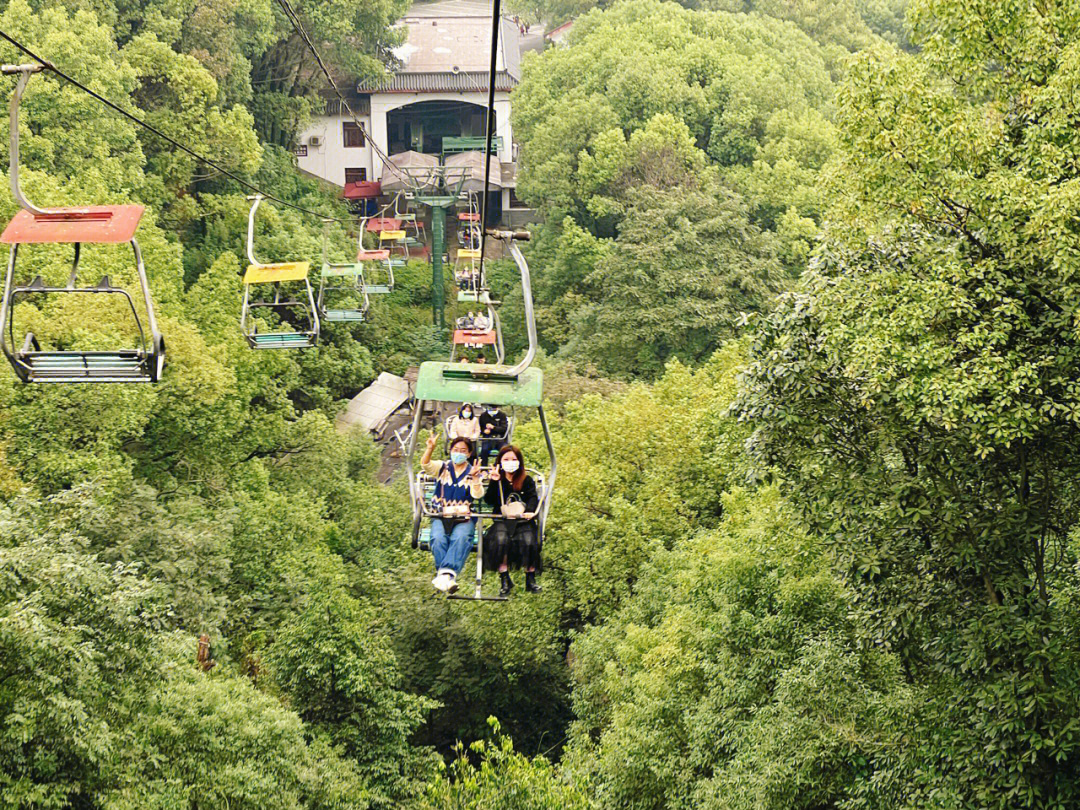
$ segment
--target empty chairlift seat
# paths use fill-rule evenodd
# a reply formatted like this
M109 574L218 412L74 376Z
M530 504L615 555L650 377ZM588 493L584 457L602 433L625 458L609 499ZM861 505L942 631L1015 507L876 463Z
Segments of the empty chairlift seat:
M317 305L321 319L331 323L357 323L366 321L369 304L368 292L365 285L363 265L360 261L355 263L337 264L324 263L322 267ZM352 306L332 308L335 302L341 302L343 297Z
M252 349L305 349L316 346L320 330L320 321L313 290L309 280L310 262L263 263L255 257L253 246L255 216L264 197L257 194L250 198L252 202L248 221L247 250L250 263L243 278L243 297L240 324L243 335ZM283 324L287 323L295 327L289 330L281 329L261 333L252 313L260 309L269 310L275 313Z
M394 289L394 278L393 263L390 258L389 250L384 249L374 250L366 250L360 249L357 255L357 262L362 264L364 268L365 287L368 294L373 295L390 294Z
M313 315L314 305L311 299L312 292L308 278L310 270L310 262L295 262L263 265L249 265L243 279L244 291L242 326L245 337L252 349L271 349L308 348L316 345L318 336L318 319ZM302 319L300 330L260 332L251 315L252 311L260 308L299 311ZM273 296L260 296L259 291L267 287L273 291ZM289 289L298 288L299 297L289 298Z
M158 331L141 252L134 235L144 209L139 205L118 205L19 211L9 223L0 239L10 250L0 311L0 346L21 381L34 383L137 382L154 382L160 379L165 359L164 340ZM28 331L18 339L15 326L15 311L20 300L39 295L96 295L117 296L125 301L138 337L134 345L95 351L43 349L36 334ZM81 245L86 244L120 244L131 243L144 313L142 318L131 294L104 275L92 286L79 282ZM47 284L39 274L28 282L18 284L14 282L20 247L34 244L73 244L73 262L66 285Z

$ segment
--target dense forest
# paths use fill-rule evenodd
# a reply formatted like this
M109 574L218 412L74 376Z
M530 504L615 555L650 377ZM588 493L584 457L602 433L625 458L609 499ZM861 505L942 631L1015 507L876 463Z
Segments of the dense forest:
M521 0L508 10L550 24L575 19L568 42L525 57L512 111L521 164L518 193L538 214L526 253L533 270L546 398L560 469L544 547L543 591L496 604L451 602L431 594L431 557L409 548L410 505L403 477L380 477L380 447L365 433L335 431L334 416L378 374L445 357L448 333L431 325L431 266L413 261L364 323L328 331L310 352L251 352L237 327L248 204L244 188L47 72L31 82L22 106L22 187L40 204L143 203L139 235L169 360L156 385L27 385L0 369L0 809L629 808L648 810L1064 809L1080 803L1080 3L1034 0ZM118 105L281 199L331 218L350 219L336 189L297 172L290 144L326 96L311 53L274 0L2 0L0 29ZM404 0L298 0L292 5L342 76L378 76L390 61ZM121 304L60 300L23 309L36 334L59 344L109 345L129 328ZM318 217L269 203L258 218L262 253L318 260L324 226ZM492 263L510 355L524 347L522 294L512 262ZM90 245L83 262L119 281L134 282L125 246ZM32 273L64 278L70 252L39 247ZM544 456L539 422L525 417L514 435L529 459ZM329 227L331 253L348 254L355 240L346 221ZM196 664L202 635L212 640L213 668ZM4 42L0 62L26 61ZM0 221L18 209L5 189Z

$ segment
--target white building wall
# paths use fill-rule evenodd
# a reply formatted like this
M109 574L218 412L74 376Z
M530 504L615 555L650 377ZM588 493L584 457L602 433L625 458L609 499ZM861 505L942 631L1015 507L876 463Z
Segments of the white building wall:
M316 117L299 136L298 145L307 145L307 156L296 156L299 168L340 186L345 186L345 168L365 168L369 180L378 179L378 173L373 173L372 150L366 138L363 147L344 147L343 123L354 120L346 115ZM358 116L365 131L372 134L372 121L370 116ZM323 142L318 146L312 146L309 139L313 136L319 136ZM383 121L382 143L386 144L385 117Z

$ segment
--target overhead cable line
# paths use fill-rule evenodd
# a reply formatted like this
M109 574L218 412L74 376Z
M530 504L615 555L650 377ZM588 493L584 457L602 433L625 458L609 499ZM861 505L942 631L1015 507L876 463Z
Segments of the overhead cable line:
M295 204L271 194L173 138L158 128L119 106L63 71L50 61L44 58L13 38L0 29L0 37L48 70L137 125L156 135L178 149L236 182L250 191L272 201L311 216L342 223L351 223L356 221L352 218L335 218Z
M492 0L492 24L490 62L488 78L488 113L485 144L484 180L481 214L481 238L480 261L481 274L484 272L484 262L486 247L489 203L489 193L492 143L496 120L494 107L499 33L501 26L501 0Z
M389 156L378 146L341 91L314 43L296 12L288 0L277 0L284 14L307 47L311 52L331 87L355 124L360 128L372 150L380 159L385 166L389 166L391 170L407 183L411 183L410 178L390 160Z

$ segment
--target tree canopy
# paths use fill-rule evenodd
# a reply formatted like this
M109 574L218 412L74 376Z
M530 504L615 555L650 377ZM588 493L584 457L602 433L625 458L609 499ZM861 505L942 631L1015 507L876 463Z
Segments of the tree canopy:
M0 375L0 808L500 808L1065 810L1078 804L1080 763L1080 429L1076 93L1080 75L1080 10L1073 4L915 0L888 2L618 2L539 7L536 14L578 16L568 43L527 58L513 99L522 195L539 214L528 256L534 272L547 412L560 465L543 548L542 591L477 605L432 598L431 557L408 548L412 515L399 452L333 423L347 400L377 375L447 356L447 332L430 325L431 266L411 261L361 325L336 325L307 353L251 352L237 327L246 192L45 72L29 85L21 127L25 189L42 204L141 203L148 209L138 232L170 361L157 385L30 386ZM126 108L295 205L348 219L335 191L299 173L286 147L321 100L318 75L280 8L271 2L9 2L0 5L0 27ZM384 69L404 6L376 1L293 4L341 74L360 79ZM103 301L38 300L21 303L19 320L49 346L99 347L131 335L124 311ZM320 217L267 203L255 234L265 255L309 261L321 253ZM489 265L512 357L523 341L522 297L509 261ZM95 244L82 257L87 270L133 285L129 251ZM513 438L532 467L548 455L539 419L520 408ZM71 253L30 245L34 273L58 282L68 275ZM332 255L348 255L356 232L339 223L326 228ZM14 215L15 199L1 196L0 219Z

